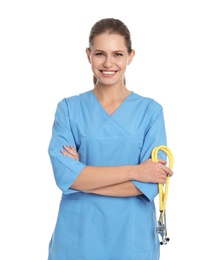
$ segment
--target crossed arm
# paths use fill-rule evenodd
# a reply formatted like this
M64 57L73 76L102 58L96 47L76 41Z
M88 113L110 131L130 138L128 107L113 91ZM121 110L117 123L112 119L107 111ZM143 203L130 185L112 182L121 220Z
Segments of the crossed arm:
M165 166L166 162L160 159L157 163L153 162L149 159L150 160L145 161L138 165L116 166L86 166L75 181L70 188L84 192L91 193L108 196L124 196L122 197L136 196L142 194L131 181L135 180L143 182L160 183L165 183L166 181L167 175L172 176L173 174L172 170ZM76 160L79 160L79 156L73 146L64 146L63 150L61 151L64 156L68 156Z

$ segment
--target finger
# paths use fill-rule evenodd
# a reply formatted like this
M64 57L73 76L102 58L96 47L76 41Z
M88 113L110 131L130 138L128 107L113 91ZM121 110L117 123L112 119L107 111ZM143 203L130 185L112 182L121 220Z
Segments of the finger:
M167 175L164 170L160 167L157 167L156 171L157 181L159 183L165 183Z
M77 152L75 148L74 148L71 144L69 149L71 150L73 154L77 154Z
M162 174L160 174L158 178L158 181L157 182L161 184L165 184L166 182L167 176Z
M76 151L73 149L65 145L63 146L66 151L71 154L74 155L76 154Z
M64 150L61 150L61 153L65 156L67 156L76 160L79 160L78 157L72 154L71 154Z
M158 162L164 165L166 165L167 161L160 159L158 159Z
M162 172L160 178L160 183L161 183L165 184L169 175L165 172Z
M70 145L70 149L76 153L76 150L73 145Z
M78 161L79 159L79 155L76 150L71 144L70 147L71 151L72 149L72 155L73 153L75 157Z
M169 176L173 176L173 171L170 169L169 168L168 174Z
M70 147L69 147L65 145L63 146L64 150L62 150L63 155L68 156L78 161L79 161L79 156L75 149L71 144Z
M61 153L66 156L72 157L74 155L72 155L66 150L61 150Z
M162 169L165 173L167 175L172 176L173 175L173 171L167 166L164 166L163 164Z
M71 145L70 144L70 148L78 161L79 161L79 155L75 148Z
M166 184L166 180L161 179L161 180L158 181L159 184Z
M171 176L173 175L173 171L169 168L167 167L166 166L164 170L166 175Z

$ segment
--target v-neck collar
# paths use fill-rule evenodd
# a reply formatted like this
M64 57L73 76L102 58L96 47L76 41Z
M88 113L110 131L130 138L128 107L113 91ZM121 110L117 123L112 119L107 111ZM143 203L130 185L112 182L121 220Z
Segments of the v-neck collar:
M122 107L124 103L126 103L127 100L133 95L133 91L130 92L130 93L121 103L115 110L112 114L109 114L104 108L101 104L100 102L94 93L93 90L90 90L90 93L91 95L98 105L103 112L110 117L113 117Z

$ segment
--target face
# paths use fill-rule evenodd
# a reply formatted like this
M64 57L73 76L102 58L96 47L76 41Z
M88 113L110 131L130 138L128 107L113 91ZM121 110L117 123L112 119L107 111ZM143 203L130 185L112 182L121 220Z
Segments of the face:
M134 50L129 55L125 42L124 37L120 35L104 33L95 37L93 41L93 45L91 49L92 50L86 49L86 52L94 74L97 79L97 83L100 83L104 85L109 85L122 84L124 75L127 67L131 62L134 56Z

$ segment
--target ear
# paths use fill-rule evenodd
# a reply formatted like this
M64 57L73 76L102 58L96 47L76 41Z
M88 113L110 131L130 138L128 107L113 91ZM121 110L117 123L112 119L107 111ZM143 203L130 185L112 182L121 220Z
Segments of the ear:
M86 53L89 63L91 63L90 53L91 55L90 50L89 48L86 48Z
M128 61L128 65L131 63L135 55L135 51L133 49L129 55Z

